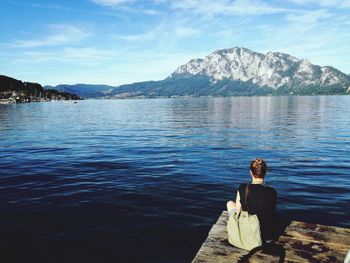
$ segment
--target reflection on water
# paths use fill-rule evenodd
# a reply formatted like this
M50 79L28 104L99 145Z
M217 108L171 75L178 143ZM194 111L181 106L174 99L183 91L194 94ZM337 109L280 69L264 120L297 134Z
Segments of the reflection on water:
M32 259L38 262L71 262L82 261L99 262L133 261L152 262L189 262L195 254L213 223L224 208L227 199L232 198L238 185L248 179L248 167L251 159L260 156L267 160L269 167L268 183L278 189L279 199L278 209L281 217L304 221L333 225L350 226L349 162L350 144L349 96L318 96L314 97L247 97L149 100L81 101L76 104L64 102L0 105L0 209L1 243L5 244L5 253L17 255L18 259Z

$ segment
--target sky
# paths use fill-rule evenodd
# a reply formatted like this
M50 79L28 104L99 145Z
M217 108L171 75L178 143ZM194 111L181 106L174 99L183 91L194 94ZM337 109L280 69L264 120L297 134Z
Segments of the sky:
M350 73L350 0L216 0L35 0L1 0L0 13L0 75L5 75L25 81L37 82L43 85L74 84L79 83L116 85L151 80L160 80L166 78L179 66L194 58L203 58L216 50L237 47L245 47L257 52L265 53L275 51L286 53L322 66L332 66L348 74Z

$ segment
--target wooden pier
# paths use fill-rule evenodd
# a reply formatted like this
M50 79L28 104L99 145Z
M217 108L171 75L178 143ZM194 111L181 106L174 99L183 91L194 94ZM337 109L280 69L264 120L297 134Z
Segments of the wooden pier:
M259 251L248 257L248 252L232 246L227 242L227 235L226 226L228 218L228 212L224 211L210 231L207 238L196 255L192 262L197 263L204 262L208 263L245 262L310 262L339 262L343 263L346 255L350 249L350 229L345 228L306 223L302 222L292 221L285 225L277 241L268 247L263 251Z

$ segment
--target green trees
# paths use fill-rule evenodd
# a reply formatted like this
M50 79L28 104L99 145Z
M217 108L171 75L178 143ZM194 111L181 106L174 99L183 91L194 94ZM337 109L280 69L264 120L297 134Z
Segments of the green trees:
M43 101L48 100L76 100L80 99L79 96L65 92L61 92L56 90L45 90L41 85L37 83L25 82L20 81L6 76L0 75L0 97L14 97L17 102Z

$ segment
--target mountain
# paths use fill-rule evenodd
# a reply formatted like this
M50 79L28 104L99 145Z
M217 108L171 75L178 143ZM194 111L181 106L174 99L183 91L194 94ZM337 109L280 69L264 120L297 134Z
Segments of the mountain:
M99 90L90 93L79 88L74 90L83 97L83 92L92 97L117 98L144 98L198 96L229 96L272 95L284 95L345 94L350 93L350 76L332 67L327 66L323 67L315 65L304 59L299 59L290 55L278 52L258 53L245 48L234 47L236 48L219 50L210 54L203 59L199 58L193 59L177 68L168 78L160 81L149 81L130 84L117 87L104 86Z
M203 75L208 76L213 83L227 79L232 80L249 81L261 87L265 86L275 90L282 87L294 88L300 86L306 87L311 85L323 87L328 87L334 85L339 85L345 88L349 83L349 77L345 74L331 67L322 67L315 65L304 59L298 59L290 55L277 52L269 52L266 54L257 53L245 48L231 48L217 51L209 55L204 59L194 59L179 67L170 77L176 78L191 77L198 75Z
M79 94L79 96L87 98L99 97L104 96L105 93L110 91L111 90L117 88L115 87L106 85L102 85L82 84L78 84L72 85L60 84L62 85L52 86L44 86L45 89L54 89L60 91L76 94Z
M53 89L44 89L41 85L37 83L25 82L6 76L0 74L0 100L3 100L5 102L26 102L37 101L60 100L74 100L81 99L77 95L66 92L60 91Z

